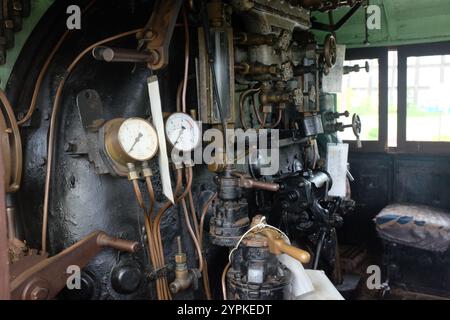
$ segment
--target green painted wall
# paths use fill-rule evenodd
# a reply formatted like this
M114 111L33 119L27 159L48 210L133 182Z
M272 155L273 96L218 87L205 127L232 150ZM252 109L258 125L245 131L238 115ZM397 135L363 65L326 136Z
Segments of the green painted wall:
M31 15L23 20L23 30L15 34L15 45L12 49L7 51L7 64L0 66L0 87L4 89L10 76L11 72L18 57L25 43L32 31L43 15L53 2L55 0L35 0L31 2Z
M369 38L370 46L383 46L420 43L446 41L450 40L450 0L371 0L369 4L379 5L381 9L381 30L369 30ZM365 32L364 28L365 20L364 9L360 8L356 14L337 32L337 39L339 43L345 44L349 47L364 47ZM341 8L334 13L335 18L335 22L349 10L348 8ZM312 14L322 22L328 22L328 18L327 14L319 13ZM323 32L317 32L318 39L322 39L325 33Z

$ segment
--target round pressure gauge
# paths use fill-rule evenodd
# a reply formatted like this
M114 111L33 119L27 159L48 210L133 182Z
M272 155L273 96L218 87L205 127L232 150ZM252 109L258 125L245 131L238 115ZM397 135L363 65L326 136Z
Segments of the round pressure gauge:
M128 119L114 119L107 124L105 139L106 149L110 157L117 162L123 165L132 162L139 162L146 161L152 158L156 155L158 148L158 139L156 131L150 123L144 119L140 118L130 118Z
M197 147L201 141L201 137L200 128L197 122L193 118L188 115L184 113L174 113L167 119L165 128L167 137L169 141L175 149L185 152L191 151Z

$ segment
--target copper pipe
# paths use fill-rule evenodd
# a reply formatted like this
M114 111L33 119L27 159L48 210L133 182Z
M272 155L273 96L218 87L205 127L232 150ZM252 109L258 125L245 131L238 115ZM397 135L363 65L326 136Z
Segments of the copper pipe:
M281 122L283 114L283 109L279 109L278 112L278 116L276 121L275 124L272 125L271 128L276 128Z
M199 229L199 243L201 247L201 248L203 252L203 234L204 220L208 209L211 204L216 198L218 194L216 192L205 204L202 210ZM212 296L210 288L209 279L208 268L206 258L205 256L204 259L203 282L203 283L206 295L208 300L212 300Z
M189 52L190 46L189 31L188 20L186 12L186 7L184 7L182 11L183 15L183 19L185 32L185 59L184 76L182 94L182 110L185 114L187 112L186 97L188 79L189 67Z
M47 163L45 185L44 196L43 215L42 238L41 240L42 244L42 253L46 252L47 227L48 219L48 212L51 178L51 172L53 161L53 157L55 141L55 129L61 103L63 89L68 78L71 73L86 54L90 53L93 48L118 39L136 34L143 29L137 29L131 31L125 32L118 35L107 38L91 45L78 55L69 66L66 71L66 73L60 82L56 93L50 122L47 155Z
M144 62L149 63L153 63L156 59L154 55L144 52L139 51L135 49L119 48L115 48L104 46L100 46L92 49L92 55L95 59L99 61L112 62L117 62L140 63Z
M182 110L182 92L184 85L184 80L181 80L177 88L177 92L176 97L177 97L176 102L176 110L177 112L181 112Z
M168 200L158 211L157 215L154 221L154 227L152 236L153 236L157 253L157 268L163 267L165 263L164 254L161 236L160 229L160 224L162 216L164 215L168 208L172 207L172 203ZM157 278L157 283L161 288L162 293L164 299L171 299L170 291L168 286L167 277ZM180 191L182 183L182 174L181 169L177 169L177 181L175 191L176 196Z
M244 103L247 96L251 94L255 94L261 91L261 88L256 88L254 89L250 89L245 91L241 94L239 103L240 113L240 117L241 123L244 129L247 130L248 128L245 123L244 116ZM259 119L258 121L260 124L262 120L261 120L260 116L255 107L256 106L253 106L257 117Z
M186 225L189 233L194 243L195 247L197 251L199 263L199 272L203 272L203 261L204 261L202 252L194 231L190 222L188 211L186 203L186 200L183 198L181 201L183 211L186 222Z
M149 213L150 217L153 211L155 202L155 195L153 186L152 182L151 177L145 177L146 184L150 199L150 206Z
M229 269L231 265L231 264L229 261L228 263L225 267L222 274L221 278L222 292L224 301L225 300L227 300L227 295L226 280L226 276Z
M43 80L47 71L57 52L60 48L69 35L71 31L66 30L58 41L45 62L38 76L33 93L31 102L27 112L24 118L17 122L20 127L27 122L32 116L36 109L37 101L38 96L42 85ZM96 0L93 0L83 9L82 14L86 12L95 4Z
M144 202L142 194L139 187L137 179L132 181L135 194L140 207L141 207L144 212L145 224L146 236L147 234L148 248L149 256L151 264L156 268L156 256L155 249L153 241L152 232L152 228L151 221L147 212ZM161 294L158 287L157 292L158 298Z
M22 175L23 154L22 153L22 142L20 133L16 118L14 112L14 110L11 104L4 91L0 89L0 100L5 110L8 119L10 123L6 122L10 127L14 142L14 154L10 154L16 166L11 166L11 177L6 177L5 181L9 181L9 183L5 185L6 187L6 192L17 192L20 186ZM1 183L5 183L2 180Z
M267 113L264 113L262 121L260 124L260 129L264 129L266 125L267 121L268 115Z
M189 190L188 195L188 201L190 209L193 222L194 229L197 240L198 239L200 238L199 229L198 217L197 216L193 198L192 191L193 190Z
M216 198L218 194L217 195L217 191L205 204L202 210L200 222L200 233L199 242L202 243L203 239L203 230L205 217L208 209L211 204Z
M165 213L173 204L169 201L167 201L158 211L157 215L154 220L154 236L157 241L158 245L161 244L162 247L161 241L160 224L162 218ZM175 195L176 195L180 192L181 188L182 180L182 174L181 169L177 169L176 174L177 172L177 182L175 190ZM176 199L176 203L178 200L180 199ZM162 255L163 257L163 261L164 259L164 255Z
M206 257L203 257L203 270L202 274L203 278L203 284L207 300L212 300L212 295L210 287L209 278L208 267Z

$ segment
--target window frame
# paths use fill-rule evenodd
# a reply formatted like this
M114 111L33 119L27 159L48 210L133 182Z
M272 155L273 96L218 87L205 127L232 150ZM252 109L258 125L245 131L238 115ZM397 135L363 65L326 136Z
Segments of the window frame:
M397 135L397 148L389 148L390 151L395 151L401 153L405 153L414 154L418 153L427 154L442 154L446 155L450 154L450 142L422 141L408 141L407 138L407 61L408 57L417 57L439 55L450 55L450 42L441 42L437 43L412 45L399 46L396 48L398 53L398 111L397 124L398 128Z
M388 131L388 47L381 47L379 48L362 48L348 49L346 50L345 61L352 60L378 59L379 77L378 82L378 103L379 121L378 125L379 129L378 134L378 140L374 141L362 141L362 148L357 148L356 141L352 140L344 140L345 143L349 144L350 151L365 152L385 152L387 147L388 134L387 129Z
M377 152L397 154L419 154L442 155L450 155L450 142L422 141L407 141L407 61L408 57L416 57L438 55L450 55L450 41L444 42L382 47L354 48L350 48L346 50L345 60L360 60L377 58L379 61L379 136L378 141L362 141L363 148L356 148L356 141L345 140L344 142L350 144L350 150L354 152ZM388 52L396 49L398 58L397 75L397 147L388 147L388 96L389 98L388 77L389 68L388 61Z

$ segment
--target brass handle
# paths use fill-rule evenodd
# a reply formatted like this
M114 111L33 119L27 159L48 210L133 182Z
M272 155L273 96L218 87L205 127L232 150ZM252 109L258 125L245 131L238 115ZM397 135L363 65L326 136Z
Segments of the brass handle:
M297 260L303 264L306 264L310 262L311 257L309 253L308 252L290 245L286 243L283 239L277 239L279 240L274 240L274 245L277 247L279 251L288 255Z
M264 229L260 232L265 235L268 240L269 244L269 248L270 252L278 256L282 253L284 253L299 261L300 263L304 264L309 263L311 258L309 253L306 251L295 247L286 243L284 239L282 239L279 233L274 230L270 229Z
M275 192L279 191L280 187L280 185L276 183L264 182L252 179L243 173L239 172L235 172L231 173L236 177L239 178L239 183L240 187L248 189L256 189L263 190L271 192Z

